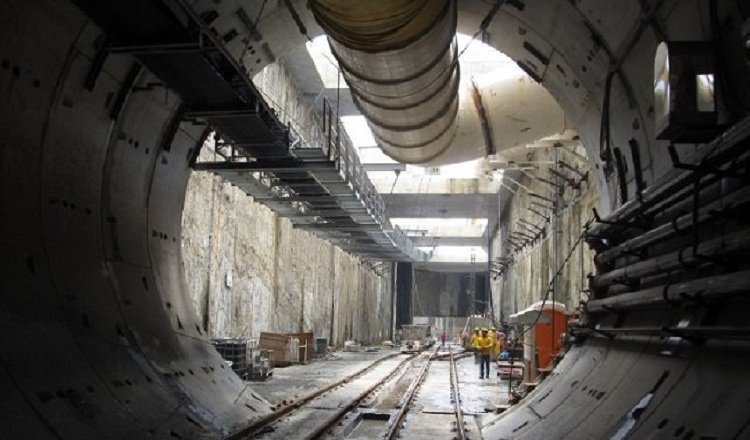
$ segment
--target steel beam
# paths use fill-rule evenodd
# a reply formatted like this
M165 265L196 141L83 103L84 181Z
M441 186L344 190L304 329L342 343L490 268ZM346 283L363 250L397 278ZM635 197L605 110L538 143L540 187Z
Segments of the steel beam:
M362 167L364 171L406 171L406 165L401 163L363 163Z
M450 246L486 246L486 239L482 237L468 237L446 236L437 237L435 236L425 236L421 237L410 237L412 242L416 246L443 246L441 245Z
M183 119L201 119L224 118L232 118L241 117L258 116L259 114L257 108L228 108L220 109L188 109L183 114ZM239 145L234 144L236 148Z
M317 230L326 231L331 230L345 232L349 231L354 232L379 231L381 227L376 224L359 224L355 225L349 224L345 224L326 223L322 224L303 224L295 225L295 228L310 230Z
M129 41L115 41L108 44L105 49L110 53L119 54L144 55L152 55L199 52L207 50L217 50L211 46L205 46L201 38L197 38L193 40L180 39L172 41L162 40L164 41L149 41L133 39Z
M274 173L281 172L301 172L328 171L336 168L332 163L293 163L287 162L279 163L275 163L271 161L255 162L202 162L194 164L193 169L199 171L245 171L250 172L261 171Z

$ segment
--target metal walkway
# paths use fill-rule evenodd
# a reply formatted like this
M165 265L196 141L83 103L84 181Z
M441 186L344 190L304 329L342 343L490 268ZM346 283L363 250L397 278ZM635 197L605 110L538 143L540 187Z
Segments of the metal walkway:
M384 201L370 181L349 139L334 118L330 105L324 100L322 121L316 117L314 126L309 131L312 138L305 140L292 128L274 131L278 136L274 141L266 144L248 143L233 137L229 142L222 140L216 143L215 150L222 161L198 162L193 165L194 170L211 171L228 181L276 213L291 220L295 227L307 230L347 251L365 258L388 260L426 261L426 254L416 248L404 232L391 226L385 215ZM204 116L210 120L220 116L214 114Z
M224 177L279 214L289 218L297 227L309 230L346 251L371 260L425 260L425 254L415 248L403 232L392 227L384 216L383 201L372 185L348 142L332 142L330 108L322 127L328 126L327 142L302 142L295 132L281 122L253 84L246 68L226 46L238 37L237 32L218 37L209 27L218 15L212 9L199 14L184 0L178 1L180 13L150 0L137 0L101 3L93 0L75 0L105 31L105 42L99 49L87 79L87 87L93 87L108 54L131 54L137 59L126 79L112 111L114 117L127 97L125 93L138 80L141 64L156 75L164 84L146 84L146 88L165 86L177 92L183 101L181 121L204 121L231 145L232 153L221 163L195 163L195 169L209 170ZM176 124L166 129L177 132Z
M185 16L149 0L103 3L90 0L75 0L106 32L105 44L100 47L86 85L93 87L108 54L131 54L137 59L123 85L124 92L138 79L142 64L164 83L145 85L152 88L165 85L179 94L183 101L181 116L169 130L176 132L180 120L205 122L231 145L231 154L221 163L195 163L195 169L212 171L230 181L279 214L290 219L296 227L306 229L346 251L370 260L401 260L422 261L426 258L400 230L393 228L384 216L383 201L372 185L348 142L336 136L336 143L332 138L330 106L320 130L327 126L327 141L302 142L299 136L280 121L253 84L244 65L238 62L226 46L237 34L219 36L210 31L210 23L218 17L213 10L198 14L184 1L180 1ZM123 93L116 98L118 103L124 102L127 96ZM149 17L149 20L133 20L132 17ZM113 115L120 106L114 105Z

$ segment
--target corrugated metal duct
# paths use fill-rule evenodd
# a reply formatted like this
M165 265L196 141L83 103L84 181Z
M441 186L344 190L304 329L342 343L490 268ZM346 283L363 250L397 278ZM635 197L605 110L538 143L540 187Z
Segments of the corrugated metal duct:
M332 52L337 60L357 106L367 120L381 149L390 157L400 162L418 164L434 160L448 148L455 136L457 121L459 73L457 47L455 40L457 14L455 0L311 0L310 5L317 21L327 33Z

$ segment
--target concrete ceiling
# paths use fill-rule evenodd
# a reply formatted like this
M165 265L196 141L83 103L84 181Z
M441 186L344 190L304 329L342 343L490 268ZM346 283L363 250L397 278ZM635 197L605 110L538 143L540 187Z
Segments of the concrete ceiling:
M386 215L391 218L407 217L416 218L489 218L487 229L493 230L498 212L498 204L500 197L496 194L402 194L384 194L383 197L386 203ZM471 246L487 248L486 230L482 236L467 236L426 234L426 236L412 235L411 240L417 246L423 247L432 246Z
M433 165L456 163L483 157L487 154L487 142L491 142L493 152L533 142L541 138L561 132L567 128L563 111L547 90L524 72L508 57L478 40L472 40L464 33L457 38L462 52L461 63L461 85L459 92L458 128L454 139L447 151L434 161ZM328 65L335 63L333 56L328 52L326 42L318 37L313 49L317 61L325 66L326 85L321 79L315 64L307 48L307 44L298 46L284 55L282 60L308 101L314 104L324 95L333 103L338 103L340 116L360 114L352 100L348 88L331 88L331 84L336 84ZM477 106L482 105L489 120L490 140L484 137ZM472 83L476 87L482 104L477 104L471 95Z
M498 178L490 179L480 173L474 178L447 178L441 175L411 175L402 164L390 163L384 155L362 154L362 161L372 182L381 193L386 204L386 216L390 218L406 217L413 218L488 218L488 229L494 228L501 209L512 195L509 191L503 191ZM511 151L542 138L564 131L568 127L560 107L543 87L525 75L492 78L480 69L476 78L485 108L492 122L491 128L496 151ZM342 117L360 114L353 102L348 88L333 88L324 83L305 44L301 44L284 53L281 60L292 77L306 104L318 112L322 109L323 97L327 98ZM459 129L454 143L464 158L467 151L475 151L468 156L480 157L485 154L485 146L475 105L462 91L459 120ZM452 235L439 237L414 237L417 246L486 246L486 239L482 237L461 237ZM428 263L433 270L442 270L434 264L448 267L447 263ZM491 171L493 167L485 163L484 167ZM471 44L480 45L478 40Z
M411 239L415 246L425 247L426 246L478 246L486 248L487 242L486 237L465 237L443 236L439 237L431 236L412 236Z
M360 113L354 104L348 88L325 88L314 63L305 45L303 45L294 49L285 55L282 61L286 69L292 77L302 94L305 104L309 105L319 111L323 96L326 97L334 107L338 101L338 110L340 116L344 116L359 115Z
M386 204L386 214L389 218L406 217L449 218L492 218L497 215L498 194L402 194L381 194Z
M414 263L414 269L421 270L426 270L436 272L487 272L487 262L465 263L432 262L428 263Z

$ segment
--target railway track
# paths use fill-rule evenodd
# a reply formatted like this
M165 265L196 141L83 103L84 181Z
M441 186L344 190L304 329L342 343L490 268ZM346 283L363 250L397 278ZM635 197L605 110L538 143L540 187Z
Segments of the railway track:
M370 394L376 388L391 378L406 363L418 355L404 355L395 353L379 359L366 367L331 384L280 407L275 411L262 418L242 432L232 437L231 440L255 438L265 438L269 439L278 438L315 438L321 434L349 411L354 408ZM310 423L305 423L304 413L311 408L319 407L326 399L338 401L339 405L333 416L326 416L323 421L318 417ZM293 437L282 437L290 425L298 425L294 422L303 422ZM301 432L310 432L301 437ZM385 375L381 370L386 369ZM351 393L355 397L348 397ZM353 392L346 390L359 390Z
M456 438L459 440L463 440L467 438L463 417L463 413L461 405L460 387L459 386L458 374L456 364L456 357L452 351L449 353L450 365L451 393L451 398L456 419Z
M448 351L431 357L429 365L418 375L413 380L413 393L406 396L408 402L391 421L395 424L383 438L391 439L396 438L422 439L449 438L460 440L464 440L469 438L464 418L464 411L462 406L461 385L457 363L459 359L466 357L467 353L454 351L456 347L450 346Z
M260 420L240 435L231 439L247 439L252 438L274 440L335 438L358 439L370 438L393 439L405 435L404 430L409 427L409 414L418 415L421 411L414 411L414 404L433 364L439 360L448 361L450 375L444 373L445 364L440 361L440 372L431 376L431 381L437 380L441 382L438 386L444 392L450 388L450 396L443 396L446 402L450 400L454 418L453 423L443 423L444 438L466 439L456 361L461 356L451 351L438 356L436 350L415 354L395 354L383 358L352 374L286 405Z
M403 424L404 418L411 406L415 395L425 378L431 362L435 354L431 354L423 363L419 371L406 392L400 405L400 407L395 415L390 421L386 432L383 438L390 440L396 438Z

